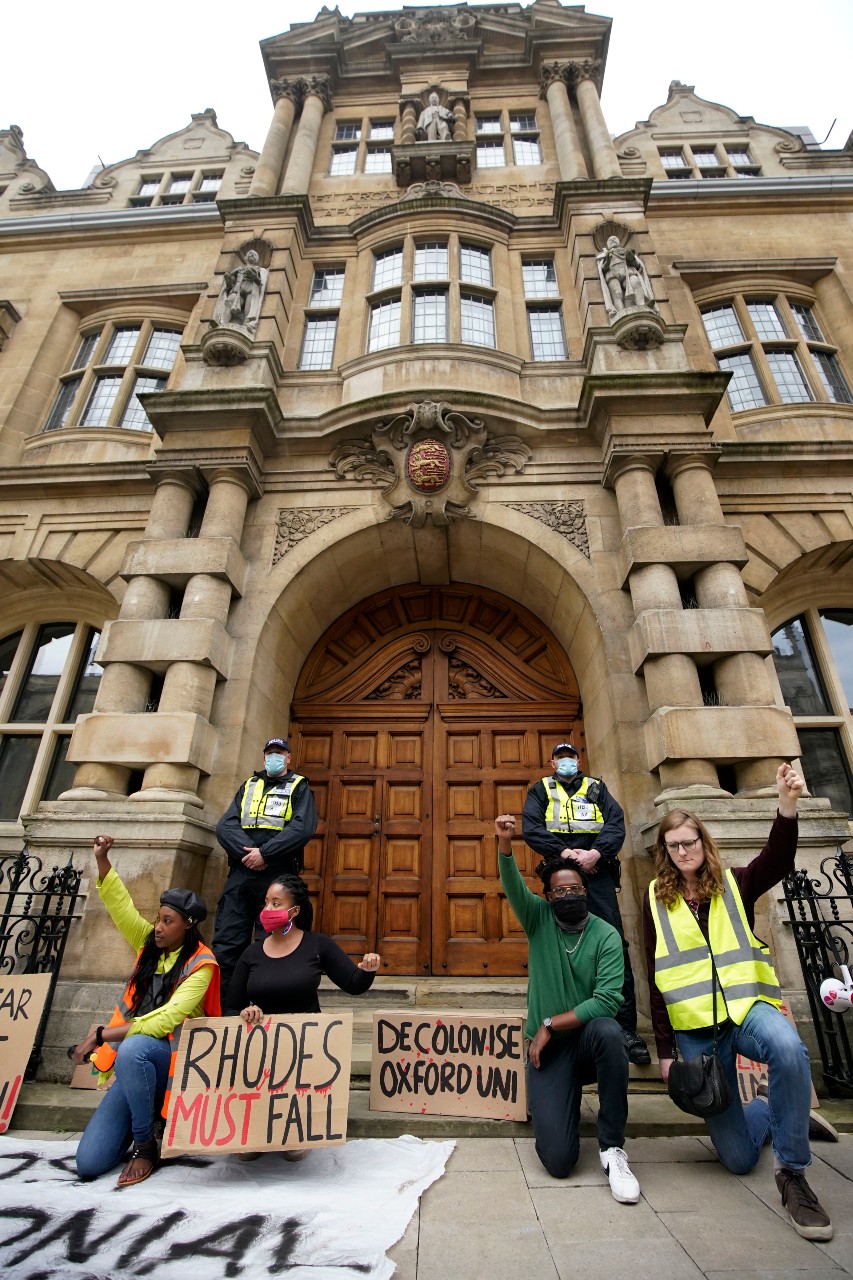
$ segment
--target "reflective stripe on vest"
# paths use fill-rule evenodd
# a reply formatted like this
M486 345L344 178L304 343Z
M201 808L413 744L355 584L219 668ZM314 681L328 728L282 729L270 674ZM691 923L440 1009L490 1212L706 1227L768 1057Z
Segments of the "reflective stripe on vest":
M656 933L655 956L655 983L663 995L671 1024L675 1030L690 1030L710 1027L713 1023L712 953L718 981L718 1022L726 1015L739 1026L754 1003L760 999L777 1007L781 1006L781 992L767 947L751 932L735 876L729 868L724 874L728 892L714 895L709 908L709 942L705 938L693 913L681 896L673 907L665 908L654 896L656 880L649 886L649 900ZM724 1010L719 1007L720 994L724 1002Z
M218 964L211 950L201 942L193 954L182 966L174 991L188 977L200 967L209 966L214 970L204 1000L205 1016L220 1016L221 1011ZM127 1024L134 997L134 984L129 981L109 1022L109 1027ZM105 1041L89 1058L99 1072L106 1074L112 1070L118 1050ZM172 1057L170 1072L174 1067L174 1056L181 1029L179 1025L167 1038L172 1042ZM163 1106L162 1115L166 1115L168 1095Z
M555 777L549 776L541 780L549 796L549 801L545 816L546 831L562 833L598 833L604 827L604 818L601 810L596 803L585 800L589 788L597 779L584 777L577 791L571 796L560 785Z
M246 781L241 809L240 824L245 829L261 829L282 830L292 818L292 793L298 783L303 780L303 775L295 775L286 782L266 788L265 779L253 776Z

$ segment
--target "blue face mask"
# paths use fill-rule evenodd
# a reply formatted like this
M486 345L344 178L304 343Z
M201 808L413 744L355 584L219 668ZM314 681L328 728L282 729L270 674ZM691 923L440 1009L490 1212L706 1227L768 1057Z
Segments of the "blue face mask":
M281 754L269 754L265 756L265 770L268 775L273 776L277 776L283 773L285 769L285 757Z
M578 773L578 764L576 759L572 757L562 757L557 760L556 771L559 777L566 778L572 778Z

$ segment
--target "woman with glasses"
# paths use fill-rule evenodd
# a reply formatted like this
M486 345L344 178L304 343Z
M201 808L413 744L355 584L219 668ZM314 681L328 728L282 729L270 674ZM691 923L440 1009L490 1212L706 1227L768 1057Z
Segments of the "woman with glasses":
M588 911L586 874L574 861L557 856L541 862L535 871L543 882L544 898L530 891L513 857L512 840L517 827L513 815L501 815L495 820L501 882L510 905L529 939L528 1017L526 1031L529 1041L528 1100L538 1157L553 1178L567 1178L578 1161L582 1085L597 1082L599 1101L598 1132L601 1165L608 1178L614 1200L634 1204L639 1198L639 1185L629 1168L623 1147L627 1117L628 1056L624 1038L615 1016L622 1003L624 969L622 939L614 927Z
M655 848L656 875L644 897L643 913L652 1020L662 1079L666 1081L677 1049L686 1062L712 1051L714 986L716 990L718 1035L717 1046L726 1068L733 1100L725 1112L704 1120L721 1162L733 1173L744 1174L756 1165L764 1142L771 1136L776 1183L795 1230L807 1239L828 1240L833 1235L830 1220L805 1179L804 1170L810 1163L809 1135L833 1138L834 1130L815 1115L810 1128L811 1079L808 1054L795 1029L780 1011L781 993L766 944L753 934L756 902L794 869L798 830L797 803L805 782L788 764L777 769L778 811L763 850L747 866L724 870L716 843L700 819L686 810L674 809L659 824ZM736 1054L768 1065L768 1089L745 1106L740 1103L736 1070Z

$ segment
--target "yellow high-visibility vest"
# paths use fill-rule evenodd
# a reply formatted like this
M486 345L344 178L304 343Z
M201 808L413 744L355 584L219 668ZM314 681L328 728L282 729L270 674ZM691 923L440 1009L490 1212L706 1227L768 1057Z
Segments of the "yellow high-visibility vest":
M584 776L580 786L574 794L569 795L554 776L549 776L541 780L550 799L545 816L545 826L548 831L558 833L598 833L604 827L604 818L601 810L595 802L587 799L587 791L593 783L598 783L597 779Z
M245 829L263 829L282 830L292 818L292 793L298 783L304 780L303 776L295 774L285 782L277 782L268 788L264 778L251 776L245 784L240 817L241 826Z
M712 897L709 912L709 940L705 939L698 922L682 896L671 908L665 908L655 897L655 880L649 887L650 905L656 932L655 959L655 981L664 998L672 1027L676 1030L693 1030L713 1026L712 962L716 968L718 992L717 1007L718 1023L727 1017L739 1026L755 1001L762 1000L778 1008L781 1004L781 990L771 962L768 947L751 932L735 876L729 868L724 874L728 892Z

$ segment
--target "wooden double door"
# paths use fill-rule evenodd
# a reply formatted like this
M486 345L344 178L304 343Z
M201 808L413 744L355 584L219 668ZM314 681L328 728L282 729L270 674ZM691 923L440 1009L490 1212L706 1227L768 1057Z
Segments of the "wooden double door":
M492 591L456 584L445 587L407 586L372 597L337 621L308 658L296 688L291 733L295 767L309 777L321 815L317 835L306 850L306 877L315 899L315 927L329 933L354 958L372 949L382 954L382 971L389 974L512 975L526 972L526 941L500 890L493 822L497 813L512 812L519 818L529 784L544 773L554 743L569 734L584 755L579 697L574 675L554 638L530 612ZM518 840L515 854L528 877L537 858Z

